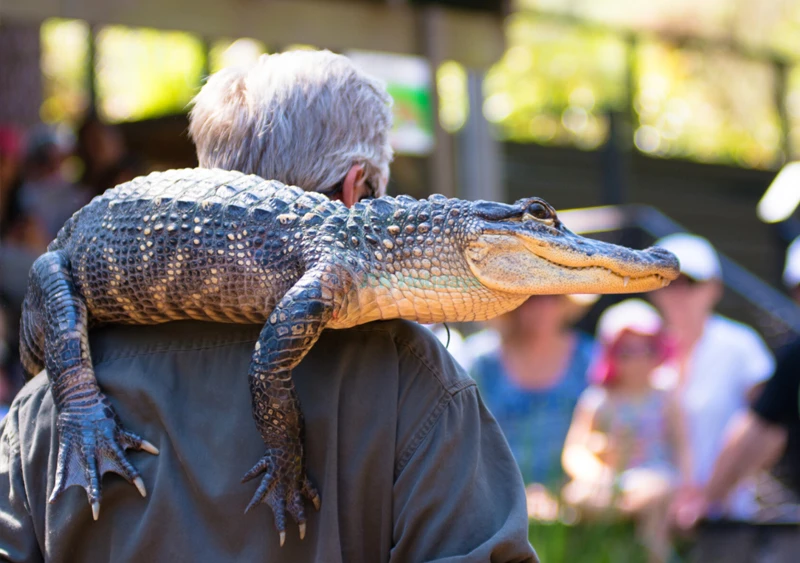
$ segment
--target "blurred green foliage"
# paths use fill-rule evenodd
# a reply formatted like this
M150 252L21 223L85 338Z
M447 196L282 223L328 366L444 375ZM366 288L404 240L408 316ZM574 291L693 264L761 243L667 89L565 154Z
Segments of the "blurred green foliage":
M781 128L776 99L776 69L771 65L761 61L746 59L728 52L694 48L677 48L664 42L645 41L636 47L634 107L640 124L635 133L634 142L641 151L659 156L684 157L710 162L718 162L756 168L769 168L778 164L781 157Z
M575 85L562 79L567 72L552 60L578 58L572 66L601 70L603 61L623 66L616 87L631 83L636 118L634 142L639 150L656 156L676 157L756 168L775 168L783 162L777 68L772 62L778 58L800 60L800 0L774 0L766 4L731 0L657 0L635 3L622 0L595 2L567 0L518 0L512 4L518 10L508 27L509 53L523 47L539 65L522 72L522 65L501 61L493 71L503 75L498 80L500 87L492 90L498 103L487 106L487 117L498 117L501 136L512 140L582 145L584 133L570 136L555 124L552 116L560 109L565 122L568 107L563 100ZM792 158L800 157L800 80L796 69L789 74L786 104ZM629 46L632 64L629 77L625 77L626 56L598 55L601 46L588 38L603 35L621 38L632 32L643 40ZM547 85L552 107L520 105L521 85L531 80ZM620 89L609 86L603 76L581 73L581 77L590 81L592 93L599 99L617 96ZM718 41L740 46L740 50L723 50L703 41ZM525 130L525 125L537 122L546 127L546 134ZM583 124L584 116L578 111L575 123ZM547 38L545 28L559 35ZM668 37L680 38L680 44L669 42Z
M118 26L106 26L99 30L96 40L97 51L96 78L99 112L102 118L110 122L133 121L184 112L193 95L199 90L205 62L205 47L198 37L190 33Z
M634 143L643 152L662 157L677 157L757 168L771 168L781 163L781 127L776 98L776 69L770 62L751 59L729 52L698 47L678 47L663 41L645 39L627 44L619 34L567 23L562 23L521 11L509 20L508 31L509 48L502 60L487 75L484 110L487 118L497 124L500 136L506 140L595 148L607 138L606 111L625 109L629 99L628 84L636 118Z
M477 103L468 99L466 70L454 61L445 62L436 72L440 124L451 134L461 130L470 111L482 110L502 140L572 146L588 150L597 148L608 139L608 111L633 111L634 143L639 150L655 156L684 158L755 168L775 168L783 162L782 145L784 139L778 103L785 104L791 158L800 158L800 62L790 67L785 100L778 97L779 72L769 57L752 57L698 43L673 44L656 36L667 34L712 39L730 39L748 49L755 49L800 61L800 0L775 0L766 8L730 0L628 2L624 0L596 2L565 0L518 0L507 22L508 49L500 61L486 74L484 98ZM116 26L101 27L96 38L96 89L100 114L110 122L137 120L186 111L186 106L201 84L206 62L203 41L188 33ZM41 30L44 101L41 110L42 121L75 124L88 106L89 25L84 21L53 19L43 23ZM208 69L213 72L226 66L249 63L267 48L256 39L215 39L208 54ZM628 31L635 31L640 41L630 42Z
M44 22L40 29L42 82L43 90L43 101L40 112L40 117L45 124L66 123L74 126L82 117L89 104L88 83L89 24L84 21L78 20L51 19Z
M531 520L529 524L529 541L536 551L541 563L644 563L648 562L647 551L637 540L634 525L630 522L582 524L572 525L558 521L552 522L543 522Z
M466 69L460 64L454 61L445 61L436 71L436 86L439 97L439 118L442 128L449 133L455 133L461 129L466 122L469 112L469 105Z
M745 2L738 0L650 0L646 2L632 2L628 0L516 0L511 4L514 9L532 12L552 14L602 25L620 31L652 32L705 39L730 41L747 48L796 59L800 57L800 0L770 0L763 2Z
M588 149L597 147L607 139L608 129L605 111L623 108L627 98L625 42L613 34L547 21L525 13L518 13L509 18L507 30L508 49L503 57L487 74L484 87L486 96L483 107L487 119L497 124L499 136L505 140L576 146Z
M787 82L787 97L786 101L787 115L790 127L789 130L789 139L792 152L791 157L796 160L800 158L800 64L797 64L790 70Z

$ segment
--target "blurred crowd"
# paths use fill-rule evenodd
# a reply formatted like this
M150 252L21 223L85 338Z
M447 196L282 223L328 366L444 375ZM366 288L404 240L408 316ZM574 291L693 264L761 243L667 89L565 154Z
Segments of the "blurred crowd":
M126 149L122 135L115 127L104 123L94 115L90 115L77 127L75 135L67 129L42 125L26 130L0 123L0 417L4 414L24 379L18 355L18 321L27 281L27 274L34 260L42 253L64 223L74 212L107 189L135 177L144 171L140 160Z
M721 264L716 251L705 238L678 233L655 242L679 256L681 276L661 290L611 306L602 313L593 336L574 328L593 302L585 296L534 296L516 310L488 323L486 329L464 339L452 334L450 350L478 383L482 397L503 428L527 484L529 515L541 521L633 521L652 561L671 561L675 539L686 539L699 522L800 523L800 450L797 446L800 411L798 403L800 344L789 346L789 358L778 363L755 329L714 312L723 292ZM753 551L740 550L739 559L731 558L737 544L729 534L720 545L703 545L704 551L692 560L713 561L753 560ZM800 299L800 238L788 250L784 279L788 294ZM741 437L747 416L768 425L775 424L784 437L767 446L769 436L754 434L749 454ZM765 414L776 410L776 400L786 399L783 417ZM798 544L785 548L797 554ZM791 378L781 376L781 365Z

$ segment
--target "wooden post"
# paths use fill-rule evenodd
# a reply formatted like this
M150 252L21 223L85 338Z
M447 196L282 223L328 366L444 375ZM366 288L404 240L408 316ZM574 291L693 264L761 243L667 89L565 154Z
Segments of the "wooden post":
M436 78L436 71L444 60L444 44L445 36L443 25L444 11L438 6L427 6L421 12L421 31L420 36L422 51L430 64L432 76L432 103L435 144L433 152L429 160L429 193L437 193L450 197L455 197L458 193L455 182L453 151L453 139L442 127L438 118L439 105Z

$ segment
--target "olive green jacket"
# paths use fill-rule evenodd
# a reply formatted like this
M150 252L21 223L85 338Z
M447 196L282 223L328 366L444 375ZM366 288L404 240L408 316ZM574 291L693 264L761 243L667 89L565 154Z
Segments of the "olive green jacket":
M308 474L322 495L321 511L310 508L307 539L300 541L295 524L288 526L286 546L280 548L269 508L265 505L243 514L259 480L241 484L241 477L265 451L252 418L247 373L259 326L183 322L147 327L117 326L94 330L89 338L98 382L114 405L125 427L157 445L160 455L129 451L128 458L140 471L149 494L144 498L117 474L104 475L100 519L94 523L84 490L71 486L53 505L46 502L53 485L57 453L56 414L45 373L36 377L20 392L0 430L0 562L219 562L223 561L416 562L536 562L536 556L527 539L527 516L522 478L498 425L483 404L473 383L425 327L393 320L325 333L293 374L305 419Z

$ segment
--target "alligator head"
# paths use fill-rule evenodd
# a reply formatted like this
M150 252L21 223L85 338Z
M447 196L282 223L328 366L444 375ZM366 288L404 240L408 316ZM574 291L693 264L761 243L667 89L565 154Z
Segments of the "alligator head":
M511 205L482 201L473 202L471 216L465 218L466 260L473 273L481 283L492 290L519 295L574 293L592 293L601 294L642 292L662 288L679 275L679 262L673 254L656 246L641 251L582 237L571 232L559 220L554 209L540 198L526 198Z

